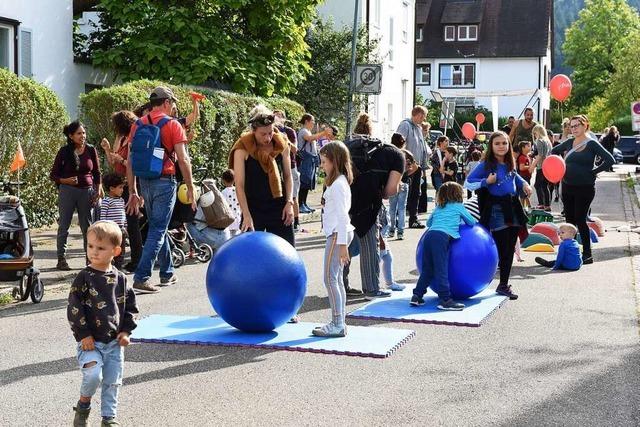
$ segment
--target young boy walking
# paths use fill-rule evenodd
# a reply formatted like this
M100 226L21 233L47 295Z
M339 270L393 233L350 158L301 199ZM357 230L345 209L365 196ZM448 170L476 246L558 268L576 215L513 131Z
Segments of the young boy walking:
M124 347L129 344L129 336L136 326L134 315L138 313L135 295L132 288L127 286L126 276L112 265L113 258L120 254L122 234L118 225L111 221L98 221L87 230L87 254L90 264L79 273L71 287L68 301L67 316L77 343L77 357L82 375L82 384L80 390L80 398L75 408L74 427L87 426L91 407L91 399L102 381L101 404L102 426L118 426L116 415L119 389L121 385L124 361Z

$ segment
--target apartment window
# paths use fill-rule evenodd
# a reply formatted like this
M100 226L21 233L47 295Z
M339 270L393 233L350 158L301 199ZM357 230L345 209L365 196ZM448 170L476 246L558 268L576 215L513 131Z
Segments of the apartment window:
M390 16L389 25L389 62L390 60L389 66L393 68L394 52L394 18Z
M478 29L477 25L459 25L458 28L458 41L476 41L478 38Z
M431 72L431 64L418 64L416 67L416 78L415 76L416 85L431 85L430 79L431 80L430 76Z
M423 40L423 25L417 25L416 28L416 42L422 42Z
M373 23L376 28L380 28L380 22L381 0L374 0L373 5L372 11L373 13L372 21Z
M444 27L444 37L445 41L455 41L455 35L456 30L455 26L452 26L448 25Z
M407 1L403 2L402 19L402 41L405 43L409 42L408 41L409 27L409 5Z
M475 64L441 64L439 70L440 77L439 84L439 88L455 88L460 87L471 88L475 88Z
M0 23L0 68L5 68L15 73L14 66L15 62L14 43L14 27L10 25L7 25Z

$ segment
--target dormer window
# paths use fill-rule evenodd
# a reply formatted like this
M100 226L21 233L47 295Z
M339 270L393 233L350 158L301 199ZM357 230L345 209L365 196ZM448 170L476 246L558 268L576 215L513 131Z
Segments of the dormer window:
M459 25L458 28L458 41L478 41L478 29L477 25Z
M452 25L448 25L444 27L444 37L445 41L455 41L456 37L456 27Z

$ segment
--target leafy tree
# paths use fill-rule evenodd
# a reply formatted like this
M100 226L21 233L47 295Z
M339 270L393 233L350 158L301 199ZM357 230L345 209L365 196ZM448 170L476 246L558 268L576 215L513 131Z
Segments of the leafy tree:
M572 80L574 85L573 94L573 103L580 108L589 105L593 99L603 94L611 76L621 64L615 60L628 42L627 34L640 29L640 18L637 11L628 5L627 0L586 0L584 9L579 13L579 17L566 32L566 40L563 47L567 65L573 67Z
M98 9L101 19L88 41L87 55L96 67L115 70L123 81L129 81L144 78L157 79L185 84L200 84L214 82L237 91L269 96L275 92L287 94L302 80L308 71L309 49L304 38L320 0L101 0Z
M307 43L310 48L311 57L309 61L310 69L305 81L299 85L295 93L290 94L293 99L305 106L306 110L312 112L319 121L337 124L341 129L344 125L350 79L352 29L346 26L337 30L331 20L323 21L319 19L314 22L306 38ZM358 63L368 62L380 64L381 60L377 53L378 39L369 40L366 28L361 27L358 33L356 57ZM366 96L355 96L353 115L364 110L366 103ZM344 135L343 128L340 133Z

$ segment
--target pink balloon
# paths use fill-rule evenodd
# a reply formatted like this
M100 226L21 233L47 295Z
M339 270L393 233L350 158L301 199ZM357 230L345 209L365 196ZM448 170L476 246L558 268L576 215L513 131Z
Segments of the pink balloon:
M474 124L469 122L465 122L467 123L464 123L461 129L463 135L466 139L471 140L475 137L476 133L476 129Z
M480 125L484 123L486 119L485 115L482 113L477 113L475 117L476 122Z
M561 181L566 171L566 166L563 158L557 155L549 155L544 161L542 165L542 171L546 179L550 182L555 184Z
M552 97L558 101L561 102L565 101L570 95L572 90L572 83L570 79L566 75L562 74L558 74L552 78L549 85L551 94Z

